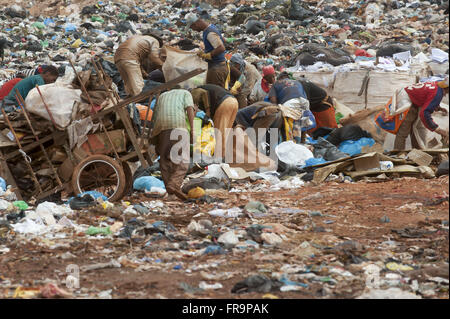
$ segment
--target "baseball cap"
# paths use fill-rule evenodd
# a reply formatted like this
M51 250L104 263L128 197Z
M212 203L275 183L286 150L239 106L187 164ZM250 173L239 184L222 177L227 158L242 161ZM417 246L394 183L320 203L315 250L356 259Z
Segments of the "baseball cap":
M199 17L194 13L189 13L185 16L186 22L186 28L189 29L193 23L194 23L199 20Z

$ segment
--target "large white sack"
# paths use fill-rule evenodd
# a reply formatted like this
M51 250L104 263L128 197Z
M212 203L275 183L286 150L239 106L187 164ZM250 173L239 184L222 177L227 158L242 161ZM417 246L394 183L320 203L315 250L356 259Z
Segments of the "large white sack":
M291 165L301 166L305 165L305 161L309 159L314 157L313 153L306 147L302 145L294 143L293 141L287 141L279 144L275 149L275 151L279 159L280 160L285 163Z
M201 68L207 70L208 66L207 62L206 62L197 56L196 52L185 51L172 47L166 46L165 48L167 56L162 68L166 82L176 79L178 77L196 69ZM183 89L187 89L197 87L201 85L205 84L206 78L206 72L205 72L179 84Z
M367 89L367 101L366 108L372 108L376 107L380 105L385 105L390 98L394 95L396 91L404 88L416 83L416 76L404 73L384 72L371 71Z
M74 89L69 85L62 83L54 83L40 86L39 87L44 100L48 107L57 125L62 128L67 127L71 121L72 113L75 102L81 102L81 95L82 91L78 89ZM50 121L50 117L36 88L33 88L28 94L25 100L28 112L38 115Z

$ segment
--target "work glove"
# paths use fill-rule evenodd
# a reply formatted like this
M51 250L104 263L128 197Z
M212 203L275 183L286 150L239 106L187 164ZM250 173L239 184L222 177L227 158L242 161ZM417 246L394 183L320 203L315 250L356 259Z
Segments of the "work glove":
M197 54L199 57L205 60L212 60L212 58L211 53L205 53L201 51L200 50Z
M234 95L238 94L238 91L239 89L242 85L242 83L238 81L237 80L232 88L231 87L230 93Z

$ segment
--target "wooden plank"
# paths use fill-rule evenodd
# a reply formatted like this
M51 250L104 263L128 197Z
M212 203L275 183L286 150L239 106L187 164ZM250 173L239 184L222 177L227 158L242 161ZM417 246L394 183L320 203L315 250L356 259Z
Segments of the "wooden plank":
M41 193L36 196L36 199L41 199L56 193L59 191L61 191L67 188L68 184L69 183L65 183L60 186L58 186L48 191L44 192Z
M205 69L198 69L194 70L183 75L175 79L170 81L150 90L143 92L138 95L128 98L120 102L114 106L105 110L98 112L97 114L91 115L92 120L100 118L105 116L113 112L117 112L121 108L128 105L128 104L149 98L152 95L170 88L193 77L206 71Z
M4 158L4 154L0 149L0 170L1 176L5 178L7 184L12 185L14 192L19 200L23 199L20 191L6 161Z
M143 167L146 168L149 166L143 155L140 147L136 137L134 129L130 120L128 112L123 108L118 108L117 112L121 119L124 125L128 135L136 152Z
M27 152L53 139L56 139L62 137L66 135L66 132L63 132L57 131L43 138L38 142L34 142L30 144L26 145L23 146L23 151ZM21 154L18 150L6 155L5 156L5 160L8 160L17 156Z

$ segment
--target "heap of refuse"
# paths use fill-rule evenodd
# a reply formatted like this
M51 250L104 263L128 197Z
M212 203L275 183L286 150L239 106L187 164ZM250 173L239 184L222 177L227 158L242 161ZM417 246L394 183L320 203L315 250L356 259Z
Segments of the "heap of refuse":
M87 1L72 1L70 5L65 5L64 1L28 1L22 6L3 1L0 13L0 41L4 60L0 72L0 80L12 69L32 68L50 62L65 66L70 59L83 68L91 55L100 54L110 58L121 42L131 35L149 30L162 37L165 43L186 50L197 48L202 36L186 30L184 26L186 13L193 11L220 27L226 40L226 46L230 53L242 53L248 61L257 65L274 64L279 68L294 71L326 71L341 72L360 69L375 69L385 71L399 71L418 72L419 65L428 64L436 75L444 74L448 69L448 1L435 0L414 2L406 1L373 2L357 1L302 1L292 0L252 1L239 1L238 7L231 1L137 1L102 1L89 5Z
M305 77L325 88L336 101L336 113L340 128L318 130L301 145L288 141L277 144L272 155L277 165L272 170L246 169L212 161L192 164L181 189L189 198L184 202L168 200L158 161L146 169L129 161L129 188L121 201L112 202L101 192L85 192L73 197L65 193L36 201L32 178L22 173L27 170L20 151L10 170L18 185L7 185L6 176L0 176L0 261L13 270L37 259L30 252L42 252L66 266L75 265L84 276L108 275L119 281L127 273L173 275L171 291L161 292L151 281L140 286L133 282L119 282L77 287L69 285L69 278L54 280L54 273L67 271L54 268L31 283L19 276L26 268L17 269L17 278L5 273L0 277L1 297L28 298L53 297L92 298L134 297L210 297L211 292L230 298L240 294L269 299L302 296L325 298L448 298L448 252L441 251L448 241L448 143L432 132L422 138L423 150L393 151L393 136L385 133L369 121L398 89L413 83L442 79L448 72L449 29L448 1L355 1L351 0L189 1L69 1L27 1L22 5L0 0L0 86L15 72L50 64L59 66L60 78L47 93L49 107L60 110L53 129L42 113L43 103L36 92L29 97L30 112L39 116L34 124L41 138L60 129L70 129L80 118L71 116L75 113L86 114L93 111L79 85L66 89L77 81L71 62L98 98L100 110L115 102L99 84L91 62L96 56L119 97L125 97L124 85L114 64L113 54L120 44L131 35L149 31L160 36L166 45L188 51L201 47L201 34L185 30L185 15L193 11L221 27L229 54L240 53L260 70L270 63L280 71L289 71L294 78ZM47 191L57 185L39 152L27 155L38 173L40 185ZM16 118L15 128L24 136L23 144L32 143L31 132L23 118ZM1 147L15 146L3 117L0 122ZM51 151L51 163L63 164L67 159L61 145ZM103 142L99 128L85 121L85 130ZM433 114L435 121L448 130L448 115ZM82 151L83 140L72 139L68 147ZM367 277L377 273L378 283L367 286ZM15 187L22 189L25 198L16 198ZM201 141L208 154L209 137ZM70 179L73 168L64 167L64 172ZM123 132L116 132L116 140L125 139ZM126 152L126 142L115 146ZM366 217L368 208L374 213ZM70 94L70 104L64 103Z

